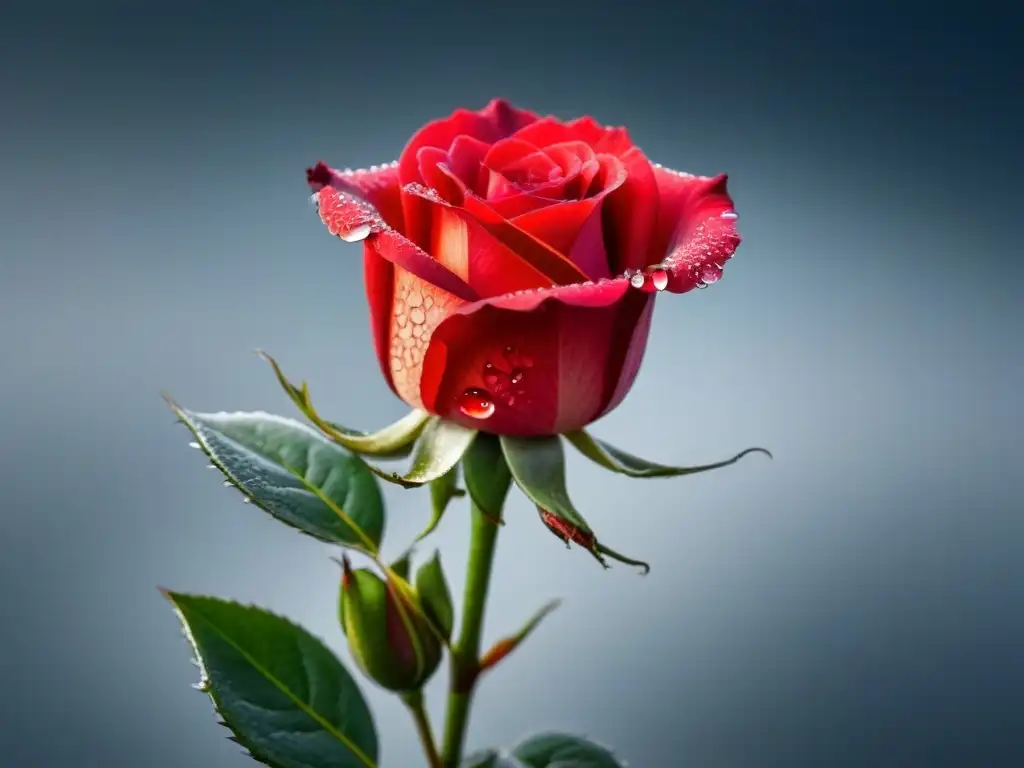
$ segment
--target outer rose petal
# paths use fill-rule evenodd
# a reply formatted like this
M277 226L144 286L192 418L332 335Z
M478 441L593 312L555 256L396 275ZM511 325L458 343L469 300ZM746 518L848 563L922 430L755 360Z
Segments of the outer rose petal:
M658 224L648 259L649 263L660 263L666 268L669 278L667 291L680 293L715 282L721 277L725 262L733 255L741 240L736 228L736 216L733 202L727 191L727 176L723 174L713 178L699 177L672 171L656 165L654 171L659 190L660 202Z
M622 399L636 373L647 338L649 309L656 295L631 289L627 280L621 279L508 295L461 306L433 332L421 380L421 397L424 407L452 421L494 433L523 436L551 435L580 428L593 421ZM472 419L460 410L460 394L474 388L490 392L496 405L494 413L486 420Z
M330 186L341 192L346 192L367 201L372 207L378 211L387 225L399 231L403 231L403 218L401 204L397 161L379 166L372 166L368 169L338 171L321 162L306 171L308 183L313 193L318 193L324 186Z

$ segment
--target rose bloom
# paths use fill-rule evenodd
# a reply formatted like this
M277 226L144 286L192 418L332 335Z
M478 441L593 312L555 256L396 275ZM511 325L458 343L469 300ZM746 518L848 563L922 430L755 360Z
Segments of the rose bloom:
M406 403L455 422L496 434L539 437L580 429L617 406L631 388L644 355L655 299L660 292L682 293L717 281L740 240L725 175L709 178L671 171L649 161L623 128L604 127L588 116L566 122L520 109L496 99L479 111L459 110L418 130L395 163L356 171L336 171L321 162L306 172L319 213L330 232L349 242L363 241L365 282L377 355L387 383Z

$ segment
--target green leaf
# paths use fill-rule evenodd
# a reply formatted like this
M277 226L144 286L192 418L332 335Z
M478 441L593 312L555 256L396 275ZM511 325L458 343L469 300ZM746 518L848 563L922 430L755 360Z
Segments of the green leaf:
M591 436L586 430L579 430L564 435L582 454L601 466L612 471L636 478L676 477L708 471L732 465L750 453L762 453L771 458L771 453L765 449L757 447L749 448L728 459L712 464L688 467L679 467L660 464L647 461Z
M410 452L413 444L431 416L422 410L414 410L398 421L374 433L367 433L347 428L322 418L312 404L308 386L304 381L298 388L285 377L278 363L269 354L257 349L257 354L270 364L279 382L292 401L308 419L330 438L353 452L385 459L406 457Z
M493 521L500 522L502 509L511 484L511 476L499 437L480 432L462 459L463 472L467 491L478 510Z
M464 497L465 492L457 487L459 475L459 467L457 463L451 470L429 484L432 513L431 519L427 527L417 536L416 541L420 541L433 532L440 523L452 499Z
M454 610L451 595L441 563L439 552L435 552L434 556L418 569L416 576L416 591L429 618L440 631L445 641L449 640L452 632L454 621Z
M515 758L509 755L501 753L496 750L490 749L472 753L474 754L468 756L460 763L459 768L529 768Z
M502 450L513 479L527 497L537 505L542 518L547 526L567 543L573 541L586 548L603 566L607 565L602 555L649 570L648 564L627 557L599 543L588 523L573 505L566 488L564 448L558 436L538 438L520 438L504 436L500 438ZM545 519L548 514L554 519Z
M302 628L262 609L208 597L166 592L180 619L186 636L195 651L202 675L200 687L212 697L215 707L240 744L249 750L255 759L276 768L375 768L378 757L378 739L372 716L355 681L329 649Z
M262 412L196 413L185 410L168 398L172 410L194 435L200 448L209 456L215 466L254 503L279 520L321 541L357 547L371 553L378 551L384 528L384 507L379 485L364 461L302 423Z
M394 472L387 472L370 464L370 469L382 479L407 488L418 487L440 479L457 465L476 435L476 431L434 416L427 423L413 447L409 471L404 475Z
M511 753L530 768L624 768L624 763L619 761L610 750L581 737L555 733L543 733L531 737L520 743Z

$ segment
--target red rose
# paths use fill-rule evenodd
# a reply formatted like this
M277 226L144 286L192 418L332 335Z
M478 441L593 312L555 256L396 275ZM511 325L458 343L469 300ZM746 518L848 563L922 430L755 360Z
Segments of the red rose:
M619 404L632 385L644 353L655 296L663 289L678 294L716 281L740 241L724 174L711 179L675 172L650 163L623 128L604 128L588 116L567 123L519 109L496 99L479 112L461 110L421 128L409 142L397 163L358 171L336 171L321 163L306 172L322 219L332 233L350 242L363 241L365 276L374 340L382 370L393 390L410 405L474 428L515 436L551 435L582 428Z

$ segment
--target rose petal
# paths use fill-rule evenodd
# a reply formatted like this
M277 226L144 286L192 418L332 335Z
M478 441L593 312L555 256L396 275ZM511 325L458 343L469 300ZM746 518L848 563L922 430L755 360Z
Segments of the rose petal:
M426 248L430 254L454 274L461 278L481 297L500 295L512 291L551 286L554 281L500 241L463 209L452 205L430 190L410 184L410 201L414 203L407 208L413 220L429 227L425 231L416 233L417 239L426 241Z
M426 183L419 173L418 153L421 148L429 146L447 151L458 136L465 135L490 144L508 136L537 119L535 113L515 108L507 100L495 99L479 112L460 108L447 117L429 123L419 130L408 142L399 159L399 179L402 187L412 183ZM407 202L403 193L403 208Z
M587 275L566 256L529 233L520 229L493 209L487 202L476 196L467 196L463 203L464 209L495 237L539 271L550 278L556 284L567 285L588 280Z
M727 176L723 174L713 178L693 176L654 166L660 200L658 222L648 259L649 263L662 263L669 275L667 290L678 294L716 281L721 277L723 265L733 255L741 240L736 228L736 216L733 202L727 191Z
M580 428L607 410L623 379L621 372L628 369L632 378L640 351L634 348L646 344L646 325L636 328L656 295L631 290L627 280L621 279L569 286L498 297L460 306L434 330L424 365L421 399L425 407L446 418L468 426L502 434L525 436L549 435ZM460 394L478 388L492 395L495 411L487 420L474 419L460 410Z
M394 268L393 304L387 317L387 344L378 348L378 355L386 361L389 381L397 395L412 407L422 407L421 395L424 360L432 335L441 322L463 303L458 297L421 280L411 273L399 267ZM389 245L377 242L375 246L379 253Z
M609 255L611 272L618 274L626 270L641 269L649 264L648 257L653 234L659 214L659 189L650 162L639 148L633 147L621 156L620 161L625 170L625 178L618 188L610 192L603 206L605 242Z
M563 122L551 117L541 118L525 126L515 133L513 137L530 142L542 148L555 144L571 141L582 141L599 153L605 153L620 156L632 147L633 143L626 129L617 127L604 127L591 117L585 116L568 122Z
M403 218L400 197L400 186L398 180L397 162L376 166L366 169L338 171L321 162L306 171L307 181L313 193L319 192L323 187L328 186L355 196L365 201L378 211L387 225L399 231L403 231Z
M388 227L377 211L365 201L331 187L323 187L314 197L320 217L332 234L352 241L364 239L384 246L378 250L386 259L410 272L421 279L466 300L473 300L480 297L463 280L425 252L399 232Z

